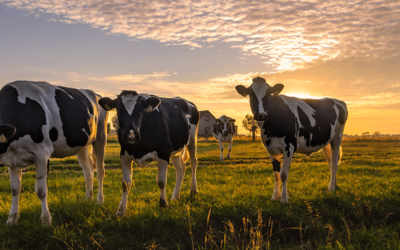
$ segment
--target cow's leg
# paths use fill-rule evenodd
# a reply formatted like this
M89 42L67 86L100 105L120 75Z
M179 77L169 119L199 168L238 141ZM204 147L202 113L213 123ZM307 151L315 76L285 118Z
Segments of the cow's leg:
M160 198L159 202L160 208L164 208L168 207L168 205L166 197L166 190L167 178L168 162L164 160L160 159L157 160L158 164L158 169L156 181L160 189Z
M97 202L101 204L103 204L104 200L103 187L103 182L105 174L104 160L105 154L105 150L106 144L105 140L101 140L97 139L92 145L94 152L92 155L93 160L95 160L97 170L98 188Z
M230 155L232 147L233 140L233 136L230 136L229 144L228 148L228 152L227 157L229 160L231 158Z
M340 143L341 145L341 139L340 137L336 137L331 143L331 166L330 170L331 174L331 178L330 183L328 189L329 192L334 192L337 187L336 176L336 174L341 155L341 148Z
M332 154L331 145L330 143L328 144L323 148L323 152L326 159L328 163L330 170L332 169Z
M36 167L36 176L35 191L37 195L41 202L42 210L41 217L41 221L43 225L51 225L52 218L48 208L47 199L47 192L48 194L47 185L47 169L48 159L44 159L38 158L35 163Z
M116 216L124 216L126 212L129 193L130 190L132 185L132 159L122 154L121 159L121 163L123 178L122 185L123 191L121 200L118 208L116 214Z
M294 146L290 144L289 143L289 147L286 147L286 148L283 155L283 162L281 171L280 176L281 182L282 180L282 185L281 202L286 203L288 203L288 199L287 184L289 173L290 166L294 152Z
M223 153L224 147L222 143L222 138L217 141L219 141L220 153L220 161L223 161Z
M188 144L187 148L189 152L190 158L191 167L192 171L192 175L190 191L191 196L196 194L198 193L197 188L197 182L196 178L197 164L198 163L197 158L197 127L193 128L193 125L191 125L191 133L192 133L189 144ZM222 150L221 152L221 158L222 156ZM221 141L220 144L222 146Z
M8 225L12 225L17 223L19 218L19 198L21 189L22 171L23 170L14 170L10 168L8 168L9 175L10 179L10 183L12 196L12 202L10 210L8 219L6 223Z
M175 168L176 174L176 181L175 186L171 200L172 198L172 200L176 199L179 199L180 195L181 186L184 178L186 167L184 163L182 158L182 154L178 154L180 155L172 156L170 158Z
M271 157L271 161L273 166L274 175L275 179L275 187L273 195L271 199L272 200L278 200L281 196L280 186L281 182L280 173L281 169L280 164L279 157Z
M86 147L78 153L77 156L78 161L83 171L85 179L86 185L86 199L88 200L92 200L93 193L93 189L94 169L95 167L90 159L88 147Z

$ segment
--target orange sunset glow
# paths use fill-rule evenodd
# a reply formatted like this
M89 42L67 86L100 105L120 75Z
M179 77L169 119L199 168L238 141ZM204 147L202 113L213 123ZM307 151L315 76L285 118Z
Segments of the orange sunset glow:
M108 2L104 1L83 1L74 6L65 1L24 1L0 0L1 55L0 79L2 85L18 79L31 80L42 80L59 85L92 89L104 96L115 96L125 89L168 97L180 96L194 102L200 110L209 110L217 117L225 114L241 121L250 110L247 100L236 93L235 85L250 85L253 77L259 76L265 78L270 85L281 83L286 86L281 94L305 98L319 98L328 96L345 101L349 109L349 119L344 133L355 134L379 131L384 134L400 134L399 128L400 52L399 3L384 1L336 1L266 2L228 1L218 4L207 1L181 3L173 2L154 1L150 4L140 4L129 1ZM239 134L245 132L239 121Z

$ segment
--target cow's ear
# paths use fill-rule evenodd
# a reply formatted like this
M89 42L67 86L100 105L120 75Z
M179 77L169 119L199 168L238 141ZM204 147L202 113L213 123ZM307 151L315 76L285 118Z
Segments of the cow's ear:
M151 112L155 109L160 105L161 101L159 98L155 97L149 97L148 99L142 100L141 101L142 106L145 111L147 112Z
M249 86L247 89L245 86L241 85L238 85L234 88L236 88L237 92L241 95L245 97L249 94L250 90Z
M117 99L115 99L113 100L107 97L103 98L101 98L98 102L101 107L107 111L109 111L116 108L117 106Z
M11 125L1 125L0 128L0 143L5 143L14 136L16 132L16 128Z
M237 121L235 119L231 119L232 124L233 123Z
M283 90L284 86L283 84L277 84L273 86L270 90L271 91L269 91L271 95L277 95Z

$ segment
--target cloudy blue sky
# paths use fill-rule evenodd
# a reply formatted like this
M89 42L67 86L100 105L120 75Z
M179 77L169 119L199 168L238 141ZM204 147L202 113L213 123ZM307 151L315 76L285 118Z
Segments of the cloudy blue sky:
M82 88L90 88L105 96L114 96L124 89L170 97L181 96L196 103L200 110L209 109L216 117L225 114L241 120L250 110L247 100L238 95L234 89L237 84L249 85L254 76L263 76L271 85L282 82L285 86L283 94L301 97L321 97L328 96L347 101L350 113L346 134L359 134L365 131L400 134L400 1L289 1L133 1L121 0L117 1L87 0L78 1L56 0L0 0L0 87L15 80L43 80L54 84Z

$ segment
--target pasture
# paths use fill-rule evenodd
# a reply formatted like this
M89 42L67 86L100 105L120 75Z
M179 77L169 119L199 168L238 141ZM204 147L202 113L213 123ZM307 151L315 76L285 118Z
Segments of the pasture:
M104 185L105 203L101 205L85 201L85 184L83 174L75 156L60 160L52 159L48 183L48 201L53 220L51 227L42 227L40 221L40 202L35 193L35 168L28 168L23 175L20 205L20 218L17 226L5 226L11 203L10 185L6 167L0 167L0 249L400 249L400 141L343 141L343 156L337 177L339 190L332 194L327 192L330 176L329 168L321 151L308 158L301 155L295 155L290 171L288 185L289 205L270 200L275 185L271 163L260 141L234 141L232 159L219 162L219 144L214 140L198 142L198 165L197 176L199 194L191 198L189 192L191 169L187 167L180 200L170 201L175 182L175 169L170 163L167 184L168 209L159 209L159 191L156 181L157 170L154 163L145 168L133 168L134 185L129 195L127 216L119 219L114 216L122 194L122 176L119 159L119 143L115 140L109 140L106 155L106 175ZM97 180L95 180L94 194L97 194ZM225 145L224 157L228 151Z

